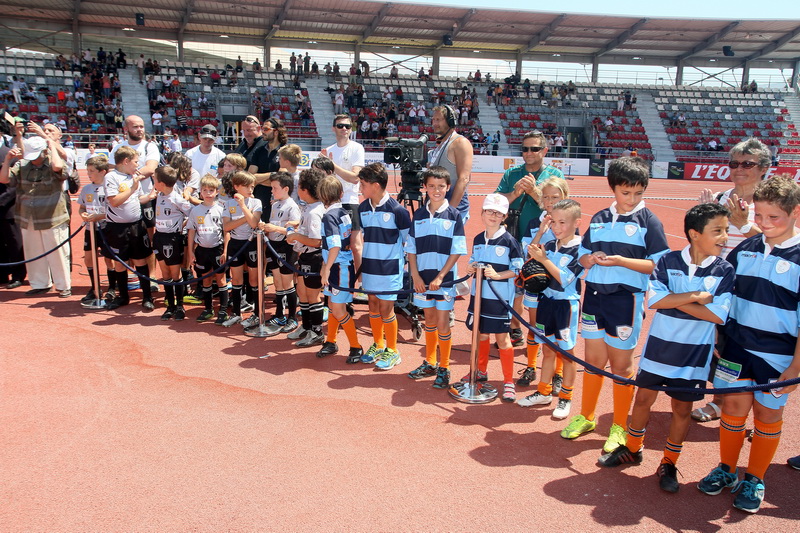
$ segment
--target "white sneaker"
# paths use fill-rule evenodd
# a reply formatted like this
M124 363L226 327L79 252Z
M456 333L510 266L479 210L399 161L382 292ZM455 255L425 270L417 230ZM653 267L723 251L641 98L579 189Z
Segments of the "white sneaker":
M571 400L560 398L559 397L557 405L552 414L553 418L561 420L566 418L569 416L571 408Z
M240 315L232 315L225 321L221 324L225 327L231 327L236 324L242 321L242 319Z
M256 326L259 324L259 318L257 315L253 314L248 318L242 321L241 324L245 330Z
M517 404L523 407L528 407L542 405L549 405L552 401L552 396L548 396L542 395L537 391L517 401Z
M290 332L287 336L288 339L292 340L296 340L300 339L304 337L307 330L305 330L302 326L298 326L294 331Z
M325 337L321 334L316 333L313 331L307 331L307 332L304 338L296 343L294 344L299 347L309 347L317 345L323 345Z

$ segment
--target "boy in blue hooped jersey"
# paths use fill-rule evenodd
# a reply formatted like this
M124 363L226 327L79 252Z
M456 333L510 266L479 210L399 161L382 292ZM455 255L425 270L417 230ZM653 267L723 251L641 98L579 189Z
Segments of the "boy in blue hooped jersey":
M730 252L727 258L736 271L736 284L729 318L724 329L724 343L714 376L714 388L731 388L794 379L800 376L800 346L797 341L800 321L800 233L796 227L800 212L800 188L790 176L780 175L760 183L754 191L755 221L763 233L746 239ZM737 494L733 503L734 507L753 514L759 510L765 494L764 475L778 447L782 428L782 415L788 396L798 385L762 391L732 393L727 395L723 404L720 428L720 463L697 487L706 494L715 495L732 486ZM755 427L746 474L742 482L738 480L736 468L745 436L745 422L752 409Z
M533 243L527 248L531 257L544 265L551 277L549 284L539 299L535 325L539 333L558 345L562 349L571 353L577 341L581 286L579 278L584 269L578 261L581 239L577 232L581 218L581 205L573 200L566 199L556 203L548 209L549 229L555 237L544 244ZM553 412L553 418L562 419L568 417L571 407L572 393L577 370L574 362L570 360L563 361L563 378L559 392L554 392L553 382L556 371L557 352L549 346L544 345L541 377L536 392L520 400L518 404L523 407L550 405L554 394L558 396L557 405Z
M440 166L432 166L423 173L423 184L426 194L427 202L414 213L406 249L408 256L409 270L413 281L415 292L413 300L416 306L424 310L425 327L426 358L420 366L408 374L412 380L436 375L433 387L443 389L449 387L450 379L449 365L452 348L449 313L454 307L456 292L452 282L458 278L456 264L460 257L467 253L464 227L458 210L448 204L446 196L451 184L450 172ZM439 349L439 360L437 365L437 345ZM442 283L451 283L446 287L442 287Z
M613 373L624 378L633 378L633 355L643 323L645 290L656 263L669 249L661 222L646 206L642 198L649 182L649 166L639 157L622 157L609 164L607 180L615 199L611 206L594 215L584 236L580 253L580 263L587 270L585 294L581 319L581 329L585 344L586 361L596 367L603 368L609 363ZM595 412L603 384L603 377L586 369L583 381L581 413L573 418L561 434L562 438L573 439L596 428ZM607 454L625 443L625 426L634 394L634 386L615 381L613 388L613 423L603 449Z
M715 203L696 205L685 214L684 227L689 245L682 250L668 253L659 260L649 282L648 301L650 308L658 310L652 322L640 362L636 380L640 387L655 387L663 385L685 388L702 388L707 378L713 357L716 328L715 324L724 324L730 309L734 279L733 267L719 256L726 244L729 212L725 206ZM661 488L668 492L677 492L679 488L676 467L691 420L692 402L702 400L702 394L681 392L666 392L671 397L672 413L668 439L656 474ZM599 465L608 467L642 463L642 446L651 408L658 395L658 390L638 388L628 427L627 443L600 458Z
M361 267L362 287L367 291L398 291L403 288L404 254L403 247L411 225L411 221L408 211L386 192L388 175L382 163L373 163L362 168L359 173L362 194L366 198L359 206L359 214L363 239L362 263ZM389 370L401 362L397 347L398 326L394 308L397 294L368 294L369 319L372 330L374 342L360 360L367 364L375 363L376 369Z
M509 203L506 197L500 194L495 193L487 195L484 201L481 216L486 230L476 235L473 241L473 249L467 273L474 274L476 262L485 265L482 287L480 315L476 325L474 320L475 284L473 280L466 324L468 328L478 327L479 334L477 381L487 381L490 344L489 336L494 333L499 352L503 376L504 386L501 400L513 403L516 399L513 377L514 356L510 338L511 316L505 305L513 305L515 294L514 278L523 266L523 257L520 243L507 232L503 224L509 209ZM489 285L489 280L495 281L493 285L500 295L500 300ZM463 380L469 380L468 374Z

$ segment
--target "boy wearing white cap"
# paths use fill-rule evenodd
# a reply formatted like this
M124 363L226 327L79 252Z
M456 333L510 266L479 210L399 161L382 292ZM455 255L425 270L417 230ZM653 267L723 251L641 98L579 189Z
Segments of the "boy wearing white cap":
M482 291L478 329L480 333L477 377L477 381L487 381L487 374L490 345L489 335L494 334L499 350L503 374L504 387L501 400L508 402L514 402L516 398L513 380L513 350L510 339L510 326L511 316L506 306L512 305L515 294L514 278L523 265L524 259L520 243L507 232L503 224L509 209L509 200L502 195L494 193L488 195L484 201L481 216L486 230L474 237L473 250L469 262L468 273L475 272L477 263L484 266ZM471 331L474 326L474 304L475 286L473 282L466 324ZM490 280L495 281L492 285L498 294L493 291L488 282Z

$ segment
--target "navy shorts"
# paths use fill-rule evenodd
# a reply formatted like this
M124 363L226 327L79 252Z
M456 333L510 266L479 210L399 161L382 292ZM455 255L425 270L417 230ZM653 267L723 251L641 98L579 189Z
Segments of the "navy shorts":
M730 388L757 385L762 385L778 381L782 372L774 368L762 358L750 352L728 337L725 342L725 346L717 364L713 380L714 388ZM755 401L770 409L778 409L787 403L788 394L773 390L753 391Z
M246 264L249 268L257 268L258 262L256 243L250 240L246 240L230 239L228 245L228 259L230 262L230 267L241 267ZM246 248L246 250L234 258L241 248Z
M537 330L551 341L557 344L562 350L570 350L574 348L577 341L578 321L580 306L578 300L556 300L542 296L539 300L535 326Z
M644 314L644 293L633 293L625 291L609 294L600 294L592 290L587 290L584 299L581 317L581 333L584 339L603 339L608 345L621 350L629 350L635 348L642 329Z
M153 238L153 246L156 258L160 262L164 262L169 266L173 266L182 264L184 255L184 238L183 234L179 232L169 233L164 233L156 231Z
M645 371L640 369L637 374L636 379L637 386L642 387L658 387L664 385L669 387L692 388L705 388L705 380L689 380L677 378L669 378ZM691 402L700 401L704 395L699 393L679 392L665 391L666 395L679 401L686 402Z

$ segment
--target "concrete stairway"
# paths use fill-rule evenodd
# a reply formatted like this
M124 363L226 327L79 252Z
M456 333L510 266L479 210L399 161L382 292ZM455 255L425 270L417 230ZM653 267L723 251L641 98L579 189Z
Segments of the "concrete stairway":
M140 116L144 122L146 131L152 133L151 115L147 95L146 86L139 83L138 72L135 66L129 64L127 69L120 69L118 73L121 89L121 95L123 106L123 111L125 116L134 115Z
M662 123L652 95L644 91L637 91L637 109L652 148L654 157L658 161L675 161L675 155L668 137Z
M330 146L336 142L332 129L334 113L331 97L325 90L328 86L327 81L321 78L313 78L309 76L305 81L313 108L314 114L314 118L318 132L321 138L321 146L324 148Z

